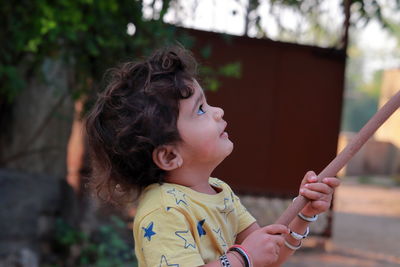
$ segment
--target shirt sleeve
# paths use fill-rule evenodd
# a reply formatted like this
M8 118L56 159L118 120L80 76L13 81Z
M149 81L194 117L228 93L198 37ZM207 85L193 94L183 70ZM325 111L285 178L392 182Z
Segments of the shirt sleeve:
M139 223L139 236L135 236L135 244L142 252L147 267L160 266L200 266L204 264L195 241L193 231L196 229L192 229L184 214L173 208L158 209L145 216Z
M232 198L234 201L235 208L237 212L238 220L239 220L237 232L236 234L238 234L244 230L256 221L256 220L250 213L243 205L240 200L238 196L233 193L233 190L232 193Z
M239 197L236 195L228 184L218 179L214 179L227 190L228 190L235 208L238 220L238 224L236 232L236 234L238 234L244 230L256 221L256 220L250 213L242 204Z

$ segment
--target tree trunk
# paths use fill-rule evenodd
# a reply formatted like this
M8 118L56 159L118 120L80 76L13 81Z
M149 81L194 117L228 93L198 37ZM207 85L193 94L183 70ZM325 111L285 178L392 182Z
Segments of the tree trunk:
M67 145L70 134L74 111L73 102L70 91L72 78L73 77L71 69L67 66L61 58L56 59L45 59L41 67L41 74L29 79L27 85L17 97L11 108L10 115L7 126L0 134L0 164L1 168L16 169L29 173L52 175L59 178L65 178L66 170L66 153Z
M351 6L350 0L343 0L343 9L345 15L344 26L343 24L344 30L342 40L340 48L344 50L345 51L347 51L349 35L350 20L351 16L350 10Z

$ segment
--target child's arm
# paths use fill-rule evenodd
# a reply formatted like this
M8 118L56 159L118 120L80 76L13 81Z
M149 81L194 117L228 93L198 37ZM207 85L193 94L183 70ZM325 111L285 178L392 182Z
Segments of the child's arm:
M334 189L340 184L340 180L334 177L324 178L323 183L317 183L315 173L310 171L305 176L300 187L300 194L311 200L300 213L308 217L312 217L328 210L331 204ZM263 252L265 261L270 263L268 266L280 266L289 256L293 254L294 250L288 248L287 246L283 245L278 252L279 258L273 262L276 262L271 264L271 256L267 252ZM253 232L257 233L261 227L256 223L254 223L237 235L236 243L246 246L248 242L248 238ZM297 217L290 223L289 228L294 232L303 234L310 223ZM288 243L297 246L301 242L286 234L285 238ZM250 249L249 253L252 254Z
M334 191L334 189L340 185L340 179L333 177L324 178L322 182L317 182L317 175L312 171L306 172L306 174L300 186L300 194L311 201L302 209L301 214L310 218L326 211L330 208ZM308 222L298 216L296 216L294 220L289 224L289 229L296 233L304 234L310 222ZM290 249L286 246L284 246L281 251L279 259L276 263L270 266L280 266L289 256L293 254L294 250ZM301 245L300 241L296 240L292 236L288 235L286 239L288 243L294 246Z
M249 233L244 241L243 240L242 246L246 248L251 258L253 266L266 266L278 260L280 247L282 247L284 243L284 234L288 234L288 230L287 226L275 224L260 228L257 223L254 223L238 235ZM242 267L246 265L241 255L235 252L227 251L226 255L232 267ZM207 267L221 266L220 260L217 260L202 266Z

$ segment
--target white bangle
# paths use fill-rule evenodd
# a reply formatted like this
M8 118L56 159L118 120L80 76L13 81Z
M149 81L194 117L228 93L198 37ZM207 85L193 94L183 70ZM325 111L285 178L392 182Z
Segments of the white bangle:
M300 243L298 246L295 246L291 244L285 239L284 242L285 246L292 250L299 250L297 249L301 248L302 244L301 240Z
M303 214L301 213L302 212L298 213L298 216L302 219L308 222L314 222L318 219L318 215L314 215L313 217L308 217Z
M290 230L290 234L293 238L297 240L301 240L307 237L309 233L310 232L309 227L307 227L306 232L302 235L292 231L293 230Z

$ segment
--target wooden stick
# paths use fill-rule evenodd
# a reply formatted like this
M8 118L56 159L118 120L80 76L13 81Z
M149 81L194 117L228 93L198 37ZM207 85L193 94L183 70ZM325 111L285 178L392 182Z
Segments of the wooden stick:
M345 166L352 157L373 134L400 106L400 90L380 109L377 112L364 126L353 139L322 171L317 177L318 181L322 181L323 178L328 177L333 177ZM309 200L302 196L298 196L295 200L283 213L276 222L278 224L283 224L287 226L305 206Z

